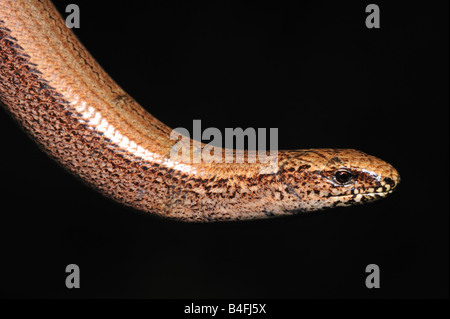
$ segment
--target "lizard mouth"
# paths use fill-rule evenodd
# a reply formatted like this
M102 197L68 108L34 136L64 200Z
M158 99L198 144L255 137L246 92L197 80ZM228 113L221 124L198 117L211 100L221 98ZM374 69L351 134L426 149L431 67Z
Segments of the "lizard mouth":
M354 194L355 193L349 194L344 194L331 196L331 198L335 198L344 199L353 202L357 203L360 202L365 202L380 199L385 197L390 194L394 192L394 190L391 190L387 191L377 192L373 192Z
M354 197L359 195L364 196L385 196L389 194L393 193L393 190L390 191L380 192L358 193L360 194L347 194L333 195L330 197L340 197L338 198L347 197Z
M330 196L333 198L342 198L355 199L357 202L363 199L367 200L380 198L385 197L395 191L397 185L385 184L377 188L373 187L365 188L356 188L349 190L342 194Z

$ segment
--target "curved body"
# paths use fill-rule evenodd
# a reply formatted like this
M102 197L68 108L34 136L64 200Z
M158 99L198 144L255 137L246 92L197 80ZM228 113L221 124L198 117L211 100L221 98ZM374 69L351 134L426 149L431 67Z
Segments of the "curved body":
M278 168L271 174L261 174L265 164L257 162L252 164L187 163L170 160L170 150L176 141L170 139L171 129L149 114L112 80L65 25L50 1L0 0L0 100L25 131L53 158L69 171L106 196L133 208L187 221L218 221L263 218L362 202L382 197L391 192L399 182L399 175L392 166L376 158L354 150L333 150L329 149L290 151L280 151L278 155ZM336 182L334 175L341 168L351 172L351 184Z

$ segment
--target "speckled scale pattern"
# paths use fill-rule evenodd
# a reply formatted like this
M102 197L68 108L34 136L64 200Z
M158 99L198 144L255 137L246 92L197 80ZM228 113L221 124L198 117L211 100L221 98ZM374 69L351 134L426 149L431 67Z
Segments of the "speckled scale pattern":
M358 151L323 149L279 152L277 171L272 174L261 174L262 163L230 164L205 163L191 164L171 161L168 154L175 141L170 140L170 129L144 110L111 79L65 25L62 19L49 1L1 0L0 8L0 100L9 112L44 151L70 172L106 196L135 209L185 221L219 221L264 218L351 204L357 204L383 197L394 190L400 180L398 174L392 166L381 160ZM352 185L336 185L332 175L341 168L349 169L355 177Z

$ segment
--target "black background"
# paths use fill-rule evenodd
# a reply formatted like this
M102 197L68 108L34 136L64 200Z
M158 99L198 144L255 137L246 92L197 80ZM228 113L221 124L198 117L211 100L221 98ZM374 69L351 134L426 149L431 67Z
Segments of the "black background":
M410 2L381 3L381 29L367 29L365 7L371 2L317 1L273 2L171 1L65 1L55 1L61 13L69 2L80 4L82 28L74 30L87 48L114 79L152 114L170 126L192 128L192 119L202 119L202 127L255 127L279 127L279 149L292 149L328 147L358 149L386 160L397 168L403 178L399 190L387 199L364 206L337 209L298 217L239 223L189 224L164 220L129 210L104 198L78 181L45 156L4 112L0 112L2 209L0 214L1 268L0 297L24 297L229 298L371 298L448 297L449 214L448 63L448 1L414 4ZM81 267L81 289L68 290L65 286L65 266L71 262ZM365 288L365 267L373 262L381 268L381 289Z

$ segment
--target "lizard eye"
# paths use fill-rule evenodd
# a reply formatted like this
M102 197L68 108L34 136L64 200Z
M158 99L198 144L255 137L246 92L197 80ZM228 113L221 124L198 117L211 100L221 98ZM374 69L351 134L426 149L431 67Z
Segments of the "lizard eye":
M350 172L346 170L339 170L335 172L334 177L335 181L339 183L340 184L344 185L349 183L354 179L354 175Z

